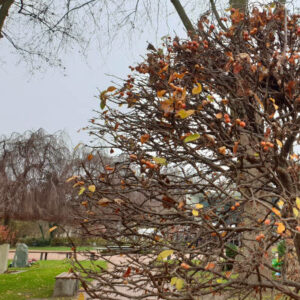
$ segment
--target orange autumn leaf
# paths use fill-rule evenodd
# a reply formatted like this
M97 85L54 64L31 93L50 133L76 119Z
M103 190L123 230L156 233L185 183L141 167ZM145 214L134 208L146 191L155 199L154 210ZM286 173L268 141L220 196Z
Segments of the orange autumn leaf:
M163 96L166 92L166 90L161 90L157 92L157 97L162 98Z
M182 263L181 266L183 269L188 270L190 267L188 264L184 263Z
M179 202L178 207L178 209L182 209L185 205L185 203L186 202L183 201Z
M221 112L219 113L218 113L215 115L217 119L221 119L223 116Z
M285 225L282 223L278 223L277 232L279 234L283 233L285 230Z
M150 136L149 134L145 134L141 136L140 140L142 144L147 142L149 140Z
M209 263L208 263L205 268L205 270L210 270L214 268L215 267L215 263L211 263L213 262Z
M110 165L106 165L105 168L105 170L109 171L113 171L114 169L115 168L108 166Z
M182 79L185 75L187 73L182 73L180 74L176 72L173 74L174 79L175 78Z
M225 274L226 278L229 278L231 276L232 272L233 271L227 271Z
M239 143L240 142L235 142L234 145L233 150L233 154L236 155Z
M89 154L87 158L89 161L93 159L93 155L91 154Z
M256 93L253 94L253 95L256 101L258 102L262 109L264 109L264 106L262 102L259 97L258 97Z
M226 147L224 146L220 147L219 146L218 150L220 154L225 155L226 153Z
M50 233L58 228L56 227L58 226L54 226L50 228L49 231Z
M281 216L281 214L279 210L274 207L272 209L273 213L277 215L277 216Z
M173 111L174 111L173 102L173 100L172 99L168 99L162 102L161 103L161 108L165 113L169 113Z

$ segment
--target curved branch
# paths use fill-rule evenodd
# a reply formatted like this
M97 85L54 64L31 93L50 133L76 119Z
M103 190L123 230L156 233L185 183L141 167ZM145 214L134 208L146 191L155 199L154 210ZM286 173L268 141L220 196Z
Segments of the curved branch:
M216 6L214 0L210 0L210 2L213 13L214 14L219 25L224 31L227 31L227 29L223 22L221 20L218 12L216 8Z

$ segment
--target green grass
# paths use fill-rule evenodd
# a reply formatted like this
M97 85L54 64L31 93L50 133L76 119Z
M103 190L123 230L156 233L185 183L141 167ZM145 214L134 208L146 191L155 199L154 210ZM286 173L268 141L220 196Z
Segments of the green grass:
M68 271L71 266L69 262L60 260L62 261L41 261L29 268L19 269L18 270L26 270L26 272L15 274L0 274L0 300L22 300L36 298L42 298L51 297L53 293L55 281L55 276L63 272ZM106 262L100 261L92 262L86 261L81 263L84 267L99 268L96 266L106 267ZM11 270L17 270L13 268L8 269Z

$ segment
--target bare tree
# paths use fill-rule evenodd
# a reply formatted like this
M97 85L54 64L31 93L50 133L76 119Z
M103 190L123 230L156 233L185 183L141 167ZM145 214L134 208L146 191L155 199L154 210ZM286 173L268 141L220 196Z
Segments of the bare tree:
M35 132L26 132L23 134L12 134L9 138L2 137L0 143L0 179L1 185L0 208L0 213L4 220L6 226L11 218L27 220L50 220L60 221L69 217L70 213L66 211L66 204L71 201L71 190L67 188L64 183L69 174L74 172L72 157L69 150L64 141L64 135L61 133L53 134L48 134L41 129Z

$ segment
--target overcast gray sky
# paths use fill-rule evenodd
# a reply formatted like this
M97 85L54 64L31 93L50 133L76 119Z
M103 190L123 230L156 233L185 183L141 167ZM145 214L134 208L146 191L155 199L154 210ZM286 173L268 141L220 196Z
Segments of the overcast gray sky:
M76 51L69 51L66 55L64 61L67 68L65 72L59 69L48 69L43 73L35 72L32 76L27 65L21 62L17 64L18 59L11 47L4 39L0 39L1 55L0 83L1 91L0 134L8 135L13 132L23 132L27 130L35 130L42 127L50 133L60 130L64 130L70 135L73 145L82 142L87 143L90 139L86 132L76 132L81 128L88 125L88 120L94 116L93 109L99 108L99 100L95 97L98 93L98 89L102 90L111 84L112 78L104 74L112 74L125 78L129 72L128 66L142 59L138 55L143 55L147 46L146 40L156 45L160 43L160 37L167 34L184 36L184 29L175 13L168 21L162 24L157 33L155 26L144 28L144 33L139 35L130 42L116 41L110 49L104 46L104 50L100 51L95 47L90 50L87 59L82 58ZM300 0L295 0L293 4L299 5ZM170 11L174 8L170 5Z
M95 98L100 90L104 89L111 84L112 78L105 74L113 74L124 79L130 72L128 66L142 60L140 56L145 54L148 40L156 45L161 42L160 37L171 32L173 36L175 31L183 37L184 33L183 27L175 15L170 17L171 26L161 25L158 33L155 26L144 29L144 33L139 35L130 42L118 41L113 42L112 47L103 46L102 52L96 47L92 47L86 59L82 57L74 51L69 51L64 58L64 63L66 67L66 71L59 69L47 69L44 73L37 72L30 74L28 65L17 62L19 58L11 47L4 39L0 39L1 55L0 83L1 91L0 134L8 135L13 132L23 132L27 130L35 130L42 127L50 133L60 130L64 130L70 135L73 145L83 141L87 143L90 139L86 132L76 132L81 128L88 125L88 120L94 116L93 109L99 108L99 99Z

